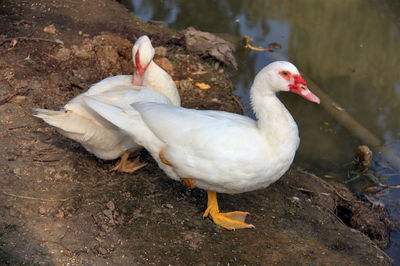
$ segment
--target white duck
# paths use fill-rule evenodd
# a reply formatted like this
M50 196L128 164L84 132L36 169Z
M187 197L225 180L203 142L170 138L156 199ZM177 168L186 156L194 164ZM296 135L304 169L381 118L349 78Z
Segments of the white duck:
M216 192L229 193L234 194L264 188L276 181L286 172L292 162L299 143L298 128L291 115L276 96L277 91L290 91L296 93L313 102L319 103L319 98L311 92L295 66L288 62L278 61L270 64L260 71L256 77L250 92L252 105L256 115L257 121L241 115L219 111L206 111L187 109L159 103L139 102L132 104L133 109L123 109L102 103L100 97L84 97L87 104L105 118L132 136L135 141L147 149L167 175L176 180L183 180L188 187L196 187L208 190L208 206L203 216L210 216L216 224L231 230L241 228L253 228L253 225L245 223L246 212L239 212L219 213Z
M102 159L107 160L115 159L122 155L121 161L112 169L127 172L132 172L144 166L137 158L132 162L128 162L129 152L137 151L142 147L133 141L133 139L124 133L115 126L91 110L82 99L86 96L95 95L104 95L106 103L122 107L128 108L132 102L143 101L159 102L167 104L180 105L180 97L172 78L153 61L154 49L151 44L150 39L146 36L141 36L135 43L132 50L135 68L134 75L120 75L107 78L91 86L88 91L77 96L65 105L61 110L57 111L42 109L33 109L37 112L35 116L40 118L49 124L56 127L61 134L80 143L90 152Z

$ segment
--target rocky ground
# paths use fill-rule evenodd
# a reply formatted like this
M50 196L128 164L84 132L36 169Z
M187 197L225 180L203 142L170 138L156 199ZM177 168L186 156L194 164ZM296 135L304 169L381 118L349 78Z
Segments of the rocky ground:
M0 3L0 175L0 264L48 264L63 265L86 264L90 265L169 264L295 264L390 265L390 259L377 247L387 245L390 223L383 209L372 207L358 200L342 185L326 182L315 176L292 168L281 180L264 190L238 195L219 195L221 210L244 210L251 213L248 219L257 229L231 232L220 228L208 219L201 219L206 205L206 192L196 189L189 191L181 184L167 178L146 152L142 151L142 160L148 162L148 166L132 174L117 173L110 170L115 162L102 161L87 152L78 144L58 134L54 129L32 115L32 107L58 109L74 96L85 91L90 85L111 75L132 73L131 48L136 36L148 34L157 50L156 61L171 74L179 88L183 105L190 108L225 110L240 113L240 106L232 94L232 87L225 69L211 59L204 60L185 51L182 33L157 25L147 24L134 17L117 2L109 0L27 1L29 0L6 1ZM211 85L211 89L201 90L195 86L196 81Z

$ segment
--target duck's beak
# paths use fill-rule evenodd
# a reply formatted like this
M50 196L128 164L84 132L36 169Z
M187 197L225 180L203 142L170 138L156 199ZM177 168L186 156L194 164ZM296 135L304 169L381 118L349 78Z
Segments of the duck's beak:
M306 99L310 101L318 104L320 103L320 99L308 89L307 84L304 80L301 75L294 75L294 83L289 85L290 91L294 93L298 94Z
M140 51L138 50L135 55L135 59L134 57L135 63L135 67L132 80L132 84L135 86L143 86L143 76L147 68L150 64L152 60L149 61L146 65L142 66L140 58Z
M136 68L134 71L132 81L132 85L137 86L142 86L143 84L143 74L145 74L140 72L142 71L140 71Z

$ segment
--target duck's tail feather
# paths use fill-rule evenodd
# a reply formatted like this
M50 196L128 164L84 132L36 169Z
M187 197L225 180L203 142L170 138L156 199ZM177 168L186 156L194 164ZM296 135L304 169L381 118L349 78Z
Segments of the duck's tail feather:
M87 121L79 117L72 115L67 111L63 110L58 111L43 109L35 108L33 109L36 113L32 115L43 120L50 125L55 127L64 135L79 142L84 136L85 132L81 130L87 126Z
M83 99L88 106L97 113L104 118L130 135L133 133L138 126L138 121L141 121L140 115L137 111L132 108L122 108L109 104L103 103L99 97L99 99L94 95L92 96L85 96Z

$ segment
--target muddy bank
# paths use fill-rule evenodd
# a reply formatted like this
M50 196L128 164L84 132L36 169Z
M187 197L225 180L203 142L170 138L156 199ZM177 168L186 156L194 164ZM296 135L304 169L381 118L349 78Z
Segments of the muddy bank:
M87 153L80 145L61 136L52 128L31 116L31 107L57 109L74 96L86 90L91 84L111 75L132 73L131 48L136 36L148 33L155 47L159 47L156 61L171 73L178 86L184 106L203 109L213 109L240 112L240 107L231 94L232 86L224 69L212 60L205 61L184 51L182 35L172 30L156 25L147 24L131 16L127 10L114 1L84 1L74 0L57 3L45 0L39 1L5 1L0 6L0 121L0 256L0 263L5 264L32 263L68 264L167 264L228 264L294 264L362 264L387 265L391 261L365 233L382 243L386 243L388 234L384 210L371 208L354 198L343 186L327 183L312 175L300 172L294 167L281 180L264 190L232 196L219 195L221 210L243 210L251 213L248 221L256 226L256 230L243 230L229 232L218 227L209 220L201 218L206 205L206 192L196 189L189 191L181 184L166 178L145 151L141 156L149 165L133 174L116 173L109 170L115 162L104 162ZM195 87L196 81L211 85L212 89L202 90ZM380 216L365 216L375 212ZM374 223L384 225L373 228ZM348 224L360 230L351 229Z

